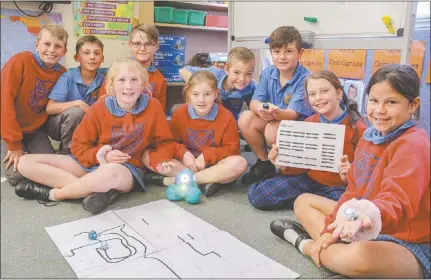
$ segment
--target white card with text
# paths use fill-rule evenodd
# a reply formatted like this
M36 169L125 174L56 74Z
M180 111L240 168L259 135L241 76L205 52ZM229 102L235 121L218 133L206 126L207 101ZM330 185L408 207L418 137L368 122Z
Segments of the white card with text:
M279 153L276 162L277 165L284 166L317 170L333 172L338 173L338 168L343 151L345 130L345 125L322 123L316 123L300 121L283 120L280 123L277 136L277 145L279 149Z

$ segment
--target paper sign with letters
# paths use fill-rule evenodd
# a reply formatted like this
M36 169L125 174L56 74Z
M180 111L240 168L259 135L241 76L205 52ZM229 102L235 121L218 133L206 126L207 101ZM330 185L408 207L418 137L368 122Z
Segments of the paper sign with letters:
M277 136L277 145L279 149L279 153L276 161L276 165L325 171L338 173L338 166L343 152L345 129L345 125L316 123L297 121L283 120L280 124Z

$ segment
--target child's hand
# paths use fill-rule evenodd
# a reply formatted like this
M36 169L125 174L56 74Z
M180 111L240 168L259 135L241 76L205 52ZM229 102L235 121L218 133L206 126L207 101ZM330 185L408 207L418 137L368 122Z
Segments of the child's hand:
M205 161L203 153L201 154L200 154L198 158L197 157L195 161L197 169L199 171L200 171L205 169L206 167Z
M268 158L273 165L275 165L275 162L278 155L278 146L275 144L273 144L270 152L268 156Z
M107 163L106 156L107 153L113 149L112 146L108 145L105 145L100 148L99 149L96 154L96 158L100 165L101 164Z
M129 155L118 150L112 150L107 153L105 157L107 162L110 163L117 163L121 164L126 162L131 158Z
M274 110L278 109L278 107L270 103L266 103L270 107L267 109L262 108L264 107L257 108L257 110L256 110L260 118L266 121L271 121L275 119Z
M172 161L167 161L169 162L165 162L159 163L156 167L156 171L161 174L163 175L170 172L174 167L175 165L176 164Z
M349 161L348 162L348 157L347 155L343 155L341 158L341 162L339 166L339 172L341 179L345 182L347 182L347 174L349 170L351 165Z
M311 249L311 257L315 263L318 267L322 267L321 266L320 254L322 250L327 248L338 240L338 238L336 238L332 237L330 233L324 233L317 239L315 241Z
M361 213L358 219L352 221L338 218L331 224L326 228L329 230L334 230L332 234L332 238L352 238L362 229L368 229L372 227L371 219L365 214Z
M23 154L23 152L20 148L19 150L11 151L8 150L7 154L3 161L3 163L6 163L5 168L5 170L9 169L13 162L13 171L16 172L17 170L17 166L20 158Z
M88 104L81 100L76 100L75 102L75 106L81 108L85 113L89 108L90 106Z
M197 173L198 172L195 161L196 160L193 154L189 151L188 151L184 154L183 159L183 164L189 169L195 173Z

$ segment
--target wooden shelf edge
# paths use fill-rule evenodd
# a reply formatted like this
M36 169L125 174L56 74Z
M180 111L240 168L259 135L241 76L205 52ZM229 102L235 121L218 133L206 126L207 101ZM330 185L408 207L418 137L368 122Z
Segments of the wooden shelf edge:
M194 1L168 1L175 4L174 5L178 4L185 8L195 9L209 11L227 12L228 10L228 4L224 4L208 2Z
M203 26L195 26L189 25L175 24L163 23L159 23L155 22L154 25L157 26L161 27L178 28L188 29L197 30L217 31L221 31L226 32L228 31L228 28L213 27Z

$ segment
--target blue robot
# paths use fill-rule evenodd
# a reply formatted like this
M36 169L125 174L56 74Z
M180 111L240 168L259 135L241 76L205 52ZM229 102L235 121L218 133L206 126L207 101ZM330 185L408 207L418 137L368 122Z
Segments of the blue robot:
M192 204L196 204L200 202L201 198L201 192L197 185L194 181L194 174L190 169L185 169L178 173L175 179L175 183L167 188L166 193L168 199L172 201L178 201L184 199L188 203Z

